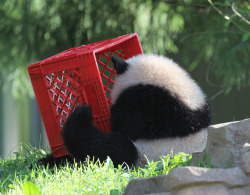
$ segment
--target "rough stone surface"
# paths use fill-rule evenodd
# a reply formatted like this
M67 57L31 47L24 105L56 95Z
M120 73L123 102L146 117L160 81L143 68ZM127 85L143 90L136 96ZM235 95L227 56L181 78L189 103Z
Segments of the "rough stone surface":
M177 194L225 194L229 194L231 188L232 189L237 190L235 189L241 190L248 187L250 184L249 178L245 174L239 167L226 169L214 169L194 167L180 167L172 170L168 175L164 176L160 176L144 179L135 179L130 182L127 187L124 194L131 195L147 194L168 193L173 192Z
M242 147L245 143L250 142L250 119L245 119L245 120L234 122L213 125L208 128L208 138L207 145L205 151L198 153L193 154L192 166L197 164L197 163L202 161L205 153L207 153L210 158L211 164L215 166L220 168L233 167L239 166L240 158L240 151Z
M240 160L241 166L242 168L245 173L250 176L250 143L246 143L245 145L244 143L243 149L241 151L241 162Z
M180 187L187 185L187 186L191 186L195 184L205 184L209 185L213 183L217 183L222 184L229 187L238 186L244 185L243 186L248 184L248 179L245 175L243 171L239 168L238 167L229 169L214 169L195 167L179 167L178 169L174 169L173 171L169 173L168 178L168 182L165 186L167 190L173 190ZM182 177L181 178L178 176L182 175Z
M214 169L194 167L195 166L174 168L168 175L142 179L140 178L130 181L124 193L126 195L154 194L157 195L187 195L200 194L207 195L205 194L222 195L226 194L233 195L250 195L250 119L239 122L235 122L210 126L208 136L207 150L202 153L193 154L193 159L195 155L197 161L201 161L204 157L206 151L210 156L212 164L216 165L223 168ZM230 160L232 160L231 168L224 169Z

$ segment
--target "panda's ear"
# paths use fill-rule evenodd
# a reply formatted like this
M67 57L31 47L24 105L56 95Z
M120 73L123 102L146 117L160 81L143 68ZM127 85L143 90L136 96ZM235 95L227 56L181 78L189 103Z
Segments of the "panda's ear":
M113 63L117 74L121 74L125 72L126 71L128 67L128 63L124 60L119 58L120 57L114 56L112 56L111 59Z

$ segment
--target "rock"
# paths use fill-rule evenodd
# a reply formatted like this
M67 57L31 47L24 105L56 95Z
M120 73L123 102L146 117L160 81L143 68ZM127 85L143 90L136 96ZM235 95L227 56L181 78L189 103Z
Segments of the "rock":
M209 185L213 183L223 184L226 186L230 187L244 185L248 184L248 180L243 171L239 168L238 167L229 169L214 169L195 167L180 167L176 169L175 169L168 174L168 182L166 186L168 190L172 190L186 185L189 186L200 184L207 185Z
M249 142L248 142L244 144L242 149L241 150L241 155L245 153L250 151L250 139Z
M247 188L250 184L249 180L244 173L239 167L227 169L213 169L194 167L179 167L172 170L168 175L164 176L159 176L150 178L142 179L141 178L130 181L124 193L126 195L153 194L162 193L166 193L187 194L228 194L229 190L232 189L237 190L235 189Z
M241 151L241 159L240 163L243 171L248 175L250 176L250 143L246 143L245 145L244 143L243 149Z
M192 154L192 158L190 164L192 166L198 166L204 161L206 153L206 149L205 149L201 152L197 152Z
M164 179L167 176L156 176L158 177L145 178L147 179L141 178L137 178L130 181L125 190L124 195L136 195L145 194L158 193L165 192L164 189L161 188L161 184Z
M245 143L250 141L250 119L246 119L241 121L228 123L219 124L210 126L208 129L208 140L206 149L206 153L210 156L211 164L216 165L214 166L222 168L229 167L234 167L239 166L240 158L240 150Z
M177 192L175 192L175 194L180 195L228 195L229 193L227 188L220 184L215 184L217 185L209 186L195 186L187 187Z

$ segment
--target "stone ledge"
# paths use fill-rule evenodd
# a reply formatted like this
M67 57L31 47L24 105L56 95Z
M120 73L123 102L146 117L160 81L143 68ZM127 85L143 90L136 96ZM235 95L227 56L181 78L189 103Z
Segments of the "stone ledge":
M250 141L250 119L245 119L245 120L227 123L224 123L210 126L208 129L208 136L206 148L203 152L199 153L194 153L191 165L195 165L203 160L205 154L209 155L211 164L215 166L220 168L233 167L240 166L240 159L241 155L240 151L244 144Z

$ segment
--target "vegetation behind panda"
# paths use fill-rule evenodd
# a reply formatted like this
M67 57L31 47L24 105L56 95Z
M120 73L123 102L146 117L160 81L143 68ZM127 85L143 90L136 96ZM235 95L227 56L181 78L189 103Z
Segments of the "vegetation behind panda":
M150 55L139 55L131 58L125 61L114 56L112 58L117 74L114 87L111 94L112 100L114 104L111 107L111 117L112 133L105 133L97 129L92 123L92 114L90 106L78 106L71 114L67 120L63 130L63 139L70 156L62 157L71 161L72 157L78 160L85 160L86 156L104 161L109 156L112 160L115 166L125 163L130 166L142 166L146 164L145 155L149 161L158 161L160 156L169 154L172 150L174 154L180 152L191 153L199 151L203 149L206 143L206 138L207 134L206 129L209 126L211 119L210 107L204 94L198 85L190 78L189 74L171 60L162 56L148 54ZM51 155L39 161L44 164L50 163L51 164L59 162L58 159L54 159Z

